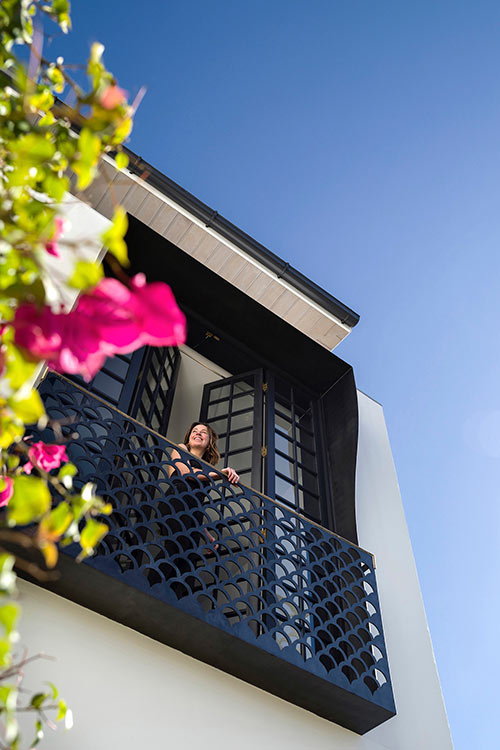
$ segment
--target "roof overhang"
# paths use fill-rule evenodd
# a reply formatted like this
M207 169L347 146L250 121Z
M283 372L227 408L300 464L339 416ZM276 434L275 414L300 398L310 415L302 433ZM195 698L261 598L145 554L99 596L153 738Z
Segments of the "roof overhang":
M101 162L99 174L89 189L76 195L105 217L111 218L116 204L122 204L129 214L231 284L236 288L326 349L331 350L346 337L359 318L355 313L222 217L217 214L156 170L130 153L131 167L118 172L112 159L107 157Z

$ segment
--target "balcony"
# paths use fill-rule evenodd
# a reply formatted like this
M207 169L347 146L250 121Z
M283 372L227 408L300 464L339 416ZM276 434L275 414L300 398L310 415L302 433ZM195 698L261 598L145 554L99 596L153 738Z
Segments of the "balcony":
M63 377L50 373L39 387L50 418L61 420L70 458L79 468L78 482L95 482L99 494L114 505L109 519L110 531L92 558L79 565L74 560L77 551L67 547L61 555L62 577L49 588L72 600L362 735L395 714L395 710L381 621L373 561L371 554L250 488L230 485L224 478L204 483L192 475L168 477L173 445L169 441ZM55 439L48 429L41 439Z

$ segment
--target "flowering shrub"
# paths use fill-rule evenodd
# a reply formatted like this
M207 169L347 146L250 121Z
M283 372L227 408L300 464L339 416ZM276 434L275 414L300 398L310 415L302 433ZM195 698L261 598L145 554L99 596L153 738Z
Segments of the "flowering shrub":
M54 469L58 469L63 462L68 462L68 458L66 454L66 449L65 445L48 444L41 441L32 444L28 451L29 461L23 465L23 469L26 474L30 474L34 466L48 472Z
M80 191L88 187L96 175L102 155L110 154L119 170L126 166L127 158L120 146L131 130L133 109L111 73L104 67L102 44L93 43L87 65L88 85L86 89L72 79L61 57L52 63L42 55L43 23L55 23L66 33L70 27L69 0L2 0L0 7L0 503L0 716L0 748L16 750L21 747L16 715L19 710L35 712L35 738L29 747L34 747L42 739L47 710L56 709L56 720L69 719L69 714L55 687L39 692L29 700L21 685L25 657L16 657L18 605L13 601L16 595L14 565L24 563L7 551L12 543L38 549L48 569L56 566L59 542L80 544L80 557L91 554L108 529L102 519L113 510L97 496L91 483L76 491L72 483L77 469L69 462L64 444L31 443L25 425L51 426L37 391L33 386L42 361L59 372L80 373L90 380L108 356L132 351L144 345L177 345L185 340L185 321L168 286L160 282L148 284L142 273L127 281L120 267L128 264L126 242L127 218L124 210L117 205L111 224L101 237L85 237L85 244L107 249L109 263L123 281L105 277L99 264L79 258L79 248L66 242L62 207L72 179ZM45 267L51 256L59 258L63 250L75 254L75 270L67 284L81 294L71 311L55 295ZM28 71L15 55L16 44L29 49ZM68 91L74 104L68 106L57 99ZM30 525L29 537L15 527Z
M170 288L160 281L147 285L143 274L138 274L131 280L129 289L116 279L104 279L93 289L81 295L74 311L55 313L47 306L39 307L33 303L21 304L16 310L13 324L15 331L15 343L27 356L46 360L51 368L59 372L80 373L89 380L100 369L106 358L118 353L128 353L145 345L168 346L183 343L185 338L185 318L177 306Z

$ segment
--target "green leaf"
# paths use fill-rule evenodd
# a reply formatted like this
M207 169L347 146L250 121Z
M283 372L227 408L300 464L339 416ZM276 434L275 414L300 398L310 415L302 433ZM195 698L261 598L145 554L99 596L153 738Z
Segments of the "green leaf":
M35 737L30 746L30 750L38 745L40 741L44 738L43 725L41 721L38 718L35 723L35 728L36 732Z
M33 424L37 423L39 419L45 415L44 406L38 391L33 389L28 397L23 399L19 399L14 396L8 399L7 403L17 418L26 424Z
M48 694L41 692L34 694L31 699L30 704L33 708L40 709L45 701L49 696Z
M41 90L32 95L29 99L29 105L32 112L44 112L48 110L53 106L54 102L54 98L48 87L42 87Z
M57 700L59 693L58 689L55 684L47 680L46 684L50 687L52 692L51 696L52 700Z
M108 527L104 524L94 519L89 519L81 533L80 540L80 544L84 553L87 555L91 555L98 544L108 531Z
M77 473L77 467L70 463L66 463L60 470L58 474L59 479L67 490L71 490L73 486L73 478Z
M24 356L20 349L10 342L6 342L4 337L4 344L6 345L7 353L6 376L13 390L18 390L32 376L37 365L37 362L28 361Z
M67 177L63 176L59 177L53 172L49 171L45 177L43 184L43 189L46 194L57 202L60 202L63 198L65 193L69 187L69 181Z
M27 161L32 166L50 161L56 150L54 144L43 135L32 132L30 132L11 142L10 147L17 159L23 162Z
M11 454L10 453L7 457L7 466L9 471L14 471L18 466L20 462L20 456Z
M26 525L33 521L38 519L49 510L51 503L51 498L49 490L45 482L39 478L28 476L20 476L14 478L14 492L7 509L7 515L9 526L20 525Z
M63 501L44 518L40 524L39 533L43 539L55 540L59 538L67 529L73 520L73 514L67 501Z
M56 717L56 721L60 721L61 720L65 717L68 710L66 702L62 699L59 700L58 709L58 713Z
M18 693L16 686L12 685L2 685L0 688L0 703L5 707L7 711L13 711L16 709Z
M84 290L96 286L103 277L104 275L101 265L97 263L84 261L78 261L76 264L74 273L68 283L74 288Z
M102 236L103 245L114 255L122 266L127 266L129 263L126 244L124 238L128 228L128 221L126 211L122 206L118 206L115 210L111 226L106 230Z
M47 77L51 83L55 92L58 93L62 93L65 84L63 75L60 69L56 65L52 63L47 68L46 73Z
M0 666L5 666L11 663L11 643L9 639L0 639ZM2 703L2 699L0 694L0 706Z
M116 154L116 158L115 159L116 165L119 170L123 169L127 167L129 162L129 158L128 157L124 152L121 151Z
M98 135L94 134L89 128L83 128L78 139L78 157L72 164L73 171L77 174L78 178L77 185L78 189L85 189L91 182L95 176L96 168L101 149L101 141Z
M72 477L77 474L77 468L74 464L70 463L65 463L61 468L58 474L58 478L61 479L68 476Z
M8 603L0 607L0 622L3 626L7 637L10 637L14 630L20 613L20 609L15 603Z
M6 416L2 416L0 419L0 448L5 449L9 448L13 444L19 442L22 438L24 434L24 426L17 423L12 419Z

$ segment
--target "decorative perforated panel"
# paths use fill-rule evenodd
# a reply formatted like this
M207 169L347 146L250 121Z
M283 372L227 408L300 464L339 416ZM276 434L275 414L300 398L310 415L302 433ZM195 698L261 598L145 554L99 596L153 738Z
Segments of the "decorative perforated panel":
M111 502L115 510L109 519L110 531L88 565L197 618L371 703L386 709L383 720L394 713L394 709L372 555L247 487L230 485L225 479L204 481L193 474L181 476L171 458L171 443L63 378L50 374L40 387L49 417L67 421L62 428L68 440L68 453L79 470L79 482L95 481L99 494Z

